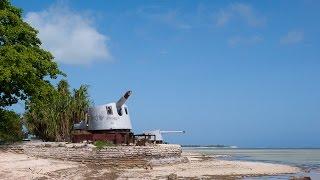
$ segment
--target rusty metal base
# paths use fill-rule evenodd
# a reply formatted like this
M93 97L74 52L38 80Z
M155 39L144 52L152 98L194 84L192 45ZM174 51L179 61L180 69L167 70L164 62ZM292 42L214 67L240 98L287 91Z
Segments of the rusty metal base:
M79 143L79 142L88 141L92 141L92 142L100 140L101 141L108 141L113 143L114 144L129 144L134 142L134 136L132 132L129 131L131 130L118 130L98 131L93 131L81 130L77 130L73 132L72 138L72 142Z

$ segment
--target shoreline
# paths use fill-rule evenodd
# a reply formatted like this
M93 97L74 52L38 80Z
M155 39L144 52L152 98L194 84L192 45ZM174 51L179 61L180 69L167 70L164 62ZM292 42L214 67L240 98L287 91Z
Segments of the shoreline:
M176 164L171 166L162 166L156 167L152 170L147 171L136 169L132 169L128 170L119 177L126 178L137 178L135 179L146 178L155 179L159 178L161 179L173 174L173 177L182 178L188 178L219 179L236 179L248 177L276 176L279 175L293 175L302 171L300 168L287 165L270 163L255 162L226 160L217 159L217 156L207 156L199 153L195 153L183 152L182 156L189 158L189 163Z
M313 170L319 170L320 168L319 163L316 163L309 160L304 160L304 162L300 162L295 160L292 160L288 159L288 154L292 153L291 152L287 152L286 156L280 156L282 157L276 159L274 158L272 153L286 153L281 151L286 150L290 151L293 150L297 151L314 150L320 150L320 148L251 148L223 149L219 148L212 150L214 149L209 149L209 152L205 149L200 148L199 150L196 148L183 148L183 152L198 153L203 154L210 155L214 154L214 157L223 160L237 161L248 162L258 162L275 164L279 164L291 166L300 168L302 172L307 173ZM257 150L266 151L272 157L260 157L256 155L258 154L251 154L253 153L257 153ZM295 152L295 156L298 156L301 160L301 152L300 154ZM251 153L247 151L256 151ZM223 153L220 152L223 151ZM274 151L276 152L271 152ZM277 152L280 151L282 152ZM262 154L264 153L263 151Z
M217 178L230 179L250 177L270 176L281 175L292 175L301 172L301 168L280 164L275 164L269 163L222 160L215 156L209 156L198 153L183 152L181 156L188 158L189 162L170 165L153 166L146 169L144 168L111 168L100 165L59 160L33 157L22 154L0 151L0 176L4 179L27 179L36 178L73 179L103 178L120 179L168 179L169 176L171 179L180 178L199 178L208 179Z

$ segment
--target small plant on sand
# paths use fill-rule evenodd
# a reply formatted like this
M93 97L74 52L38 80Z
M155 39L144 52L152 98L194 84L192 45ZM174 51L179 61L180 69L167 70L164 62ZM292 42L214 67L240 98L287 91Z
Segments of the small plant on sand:
M99 141L95 141L94 144L96 147L96 148L100 150L101 149L105 147L111 146L115 146L114 145L112 142L107 141L103 141L97 140Z

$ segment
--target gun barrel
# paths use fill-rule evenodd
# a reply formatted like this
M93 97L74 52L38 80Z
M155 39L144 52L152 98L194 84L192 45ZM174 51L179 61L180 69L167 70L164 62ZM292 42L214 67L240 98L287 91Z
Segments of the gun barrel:
M116 106L116 108L119 109L121 108L124 103L125 105L125 103L132 93L132 91L128 91L117 101Z
M160 133L185 133L185 131L160 131Z

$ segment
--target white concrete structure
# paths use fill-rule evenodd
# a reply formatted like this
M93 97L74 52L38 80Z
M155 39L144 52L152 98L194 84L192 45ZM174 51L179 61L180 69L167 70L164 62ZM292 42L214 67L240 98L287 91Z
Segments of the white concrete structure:
M107 104L106 104L90 108L88 114L88 130L116 130L118 129L125 130L123 129L130 130L132 129L128 108L126 105L122 105L118 110L115 103L109 103Z
M88 111L87 119L82 121L79 123L74 125L74 129L79 130L131 130L132 128L128 107L124 104L131 94L131 91L127 91L124 95L125 96L121 97L119 101L93 107L89 108Z

